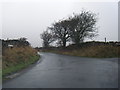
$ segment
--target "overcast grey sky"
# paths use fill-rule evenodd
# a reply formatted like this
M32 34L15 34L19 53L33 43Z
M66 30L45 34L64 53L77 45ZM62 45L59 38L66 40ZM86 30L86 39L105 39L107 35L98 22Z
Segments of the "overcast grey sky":
M64 18L66 18L74 13L80 13L83 8L86 10L89 10L97 14L99 13L98 18L99 18L98 21L97 25L99 28L98 27L98 32L99 36L93 39L95 40L104 41L105 36L107 39L107 41L117 41L118 39L118 3L116 2L82 2L76 1L78 2L68 1L64 1L58 2L54 1L50 2L41 2L43 1L35 2L33 1L31 2L30 3L29 0L25 2L9 2L7 1L2 3L2 12L0 12L1 15L2 13L2 17L0 17L0 21L2 18L2 38L6 39L7 38L13 39L14 38L26 37L33 47L40 46L42 45L42 42L40 38L40 33L42 33L45 29L46 31L47 26L49 26L55 21L60 20ZM1 7L0 9L1 11ZM1 25L0 27L1 29ZM1 30L0 32L1 34Z

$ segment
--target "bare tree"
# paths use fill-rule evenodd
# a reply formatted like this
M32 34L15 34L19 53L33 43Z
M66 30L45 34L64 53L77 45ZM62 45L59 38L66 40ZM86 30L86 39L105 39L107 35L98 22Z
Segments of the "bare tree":
M83 11L79 14L74 14L74 16L69 18L69 27L70 31L69 29L70 33L70 36L73 42L77 45L78 45L82 42L83 42L85 38L91 38L97 35L96 23L97 21L96 14L93 13L89 11Z
M30 44L27 40L27 38L23 37L18 40L19 44L18 46L29 46Z
M66 47L66 42L69 41L70 36L69 33L69 29L68 24L69 26L69 21L67 20L64 20L60 21L56 23L55 23L50 27L49 28L52 32L54 34L55 38L58 42L60 44L64 47Z
M48 48L51 42L52 43L54 40L53 36L50 32L49 33L47 29L46 31L45 31L41 34L40 35L40 36L43 41L43 47Z
M51 25L53 26L49 27L48 26L48 30L49 28L54 37L51 37L55 39L53 40L56 40L61 46L66 47L66 44L69 40L70 42L70 38L76 45L78 45L82 42L83 42L85 38L91 38L97 35L96 23L97 21L96 14L93 13L89 11L83 11L79 14L75 14L71 17L70 17L67 19L59 21Z

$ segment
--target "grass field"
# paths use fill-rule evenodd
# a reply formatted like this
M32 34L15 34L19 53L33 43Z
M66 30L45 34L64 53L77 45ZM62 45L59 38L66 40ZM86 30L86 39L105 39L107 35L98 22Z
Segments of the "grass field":
M89 47L76 50L61 52L59 53L64 54L77 56L88 57L101 58L106 58L119 57L118 52L118 47L108 46L100 45L102 46L93 46Z
M35 62L39 59L39 54L38 56L37 51L30 47L15 47L13 48L8 48L4 50L3 59L3 65L2 69L3 69L2 75L3 77L7 75L11 74L20 70L26 67Z
M80 47L75 48L74 46L70 47L70 50L67 46L66 48L68 49L50 49L44 51L46 52L50 52L62 54L69 55L77 56L86 57L101 58L109 58L120 57L120 53L119 50L120 52L120 47L119 46L105 45L95 45L97 46L92 46L82 47L78 48Z
M2 72L2 60L1 60L0 61L0 78L1 80ZM1 57L0 58L1 59Z

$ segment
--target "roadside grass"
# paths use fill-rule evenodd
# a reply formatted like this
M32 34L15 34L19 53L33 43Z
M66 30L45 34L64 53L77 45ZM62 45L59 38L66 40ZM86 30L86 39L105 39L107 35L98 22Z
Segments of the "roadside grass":
M69 54L77 56L88 57L92 57L97 58L95 57L100 58L107 58L118 57L118 47L111 46L107 46L101 45L99 46L93 46L85 48L80 49L78 50L74 50L71 52L67 52L64 54Z
M3 63L2 67L3 65L2 70L3 68L2 74L3 79L5 76L13 73L23 69L31 64L35 62L39 59L40 56L38 55L36 50L30 47L16 47L12 48L8 48L4 50L3 59Z
M0 53L0 86L2 83L2 55Z
M0 78L1 80L2 72L2 56L0 54Z
M3 74L2 75L4 76L10 74L11 74L25 68L29 65L32 64L40 58L37 56L32 56L34 57L30 57L32 58L28 60L30 61L25 63L23 62L22 62L18 64L11 66L8 68L3 69Z
M61 54L67 55L78 56L85 57L100 58L113 58L120 57L120 47L116 46L108 45L98 45L94 46L90 46L77 48L73 48L70 50L66 49L58 50L46 50L47 53L47 51L50 52Z

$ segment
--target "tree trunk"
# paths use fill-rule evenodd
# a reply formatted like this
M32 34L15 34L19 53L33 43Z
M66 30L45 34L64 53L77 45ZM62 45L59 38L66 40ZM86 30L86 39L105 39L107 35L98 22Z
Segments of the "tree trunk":
M79 47L80 43L79 39L76 39L75 42L76 46Z
M66 47L66 40L63 40L63 47Z

